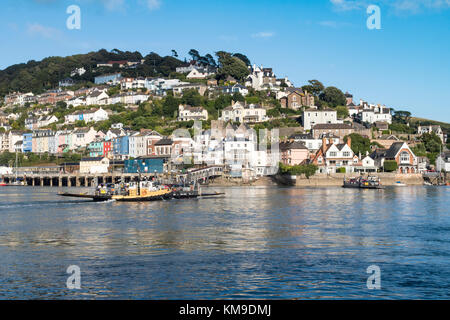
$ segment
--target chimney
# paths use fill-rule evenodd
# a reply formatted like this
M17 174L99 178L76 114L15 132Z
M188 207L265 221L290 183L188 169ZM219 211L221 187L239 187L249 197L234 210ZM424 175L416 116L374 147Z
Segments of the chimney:
M323 154L325 154L327 146L327 141L326 137L322 137L322 150Z
M350 135L347 139L347 144L351 149L351 138Z

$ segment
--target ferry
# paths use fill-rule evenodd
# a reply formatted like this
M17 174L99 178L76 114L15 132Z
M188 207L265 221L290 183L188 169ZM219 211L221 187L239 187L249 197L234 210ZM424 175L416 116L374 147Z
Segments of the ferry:
M101 202L111 200L122 202L132 202L155 201L169 199L172 197L173 191L166 186L160 185L152 181L138 181L140 182L135 182L115 184L102 184L98 186L93 194L86 193L82 194L60 193L59 196L69 197L86 198L91 199L96 202Z
M93 194L85 193L81 194L65 193L59 193L59 196L67 197L91 199L95 202L102 202L110 200L113 200L121 202L135 202L158 201L174 199L187 199L212 196L224 195L224 193L218 193L202 194L198 184L196 189L193 185L189 187L177 186L170 187L165 185L161 185L156 182L150 181L141 181L137 182L112 184L102 184L98 186Z
M384 189L384 186L382 186L379 178L375 176L369 176L366 178L362 177L348 179L348 180L344 179L343 187L346 188L350 188L369 189Z

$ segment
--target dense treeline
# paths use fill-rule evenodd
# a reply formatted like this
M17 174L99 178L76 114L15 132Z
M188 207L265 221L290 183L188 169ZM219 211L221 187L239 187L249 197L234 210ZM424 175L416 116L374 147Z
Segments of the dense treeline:
M92 85L96 76L107 73L121 72L124 77L153 77L160 76L167 77L171 76L176 77L176 68L187 64L185 60L179 60L176 51L172 49L172 56L163 57L153 52L145 56L138 52L121 51L117 49L109 51L102 49L98 51L65 57L49 57L39 61L32 60L26 63L13 65L0 71L0 97L15 91L30 92L38 94L58 86L59 82L64 79L70 77L77 82L79 87ZM238 53L229 53L222 51L216 52L217 62L210 53L202 56L192 48L189 55L200 64L219 68L219 78L225 78L230 75L240 80L248 74L247 66L251 62L245 55ZM135 61L146 60L143 64L130 68L120 68L118 64L111 67L101 67L97 68L97 64L112 61L122 61L120 60ZM82 67L87 71L82 75L70 76L72 71Z

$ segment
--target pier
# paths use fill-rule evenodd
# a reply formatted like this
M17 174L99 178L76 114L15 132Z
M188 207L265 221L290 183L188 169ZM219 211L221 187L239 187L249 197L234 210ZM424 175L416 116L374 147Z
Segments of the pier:
M27 170L20 168L16 174L4 175L0 177L6 184L24 181L26 186L55 187L93 187L99 184L106 183L113 183L137 181L139 178L154 179L164 184L179 184L184 183L188 184L193 182L200 183L206 183L218 177L222 176L224 169L220 166L208 167L190 170L186 172L154 173L128 173L116 172L92 174L85 174L77 172L69 173L64 173L47 168L40 169L36 168L26 168Z

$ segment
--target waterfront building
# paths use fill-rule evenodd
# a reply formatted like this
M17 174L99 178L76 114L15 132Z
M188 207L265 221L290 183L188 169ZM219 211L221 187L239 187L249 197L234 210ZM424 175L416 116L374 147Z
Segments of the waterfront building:
M300 142L296 142L292 140L293 141L287 141L279 143L279 148L281 155L281 162L286 165L293 166L301 164L305 162L309 159L309 150L304 144Z
M327 144L326 138L322 138L322 146L312 158L311 162L319 167L319 172L324 173L335 173L341 170L347 173L350 173L354 171L354 166L358 165L359 161L358 157L354 153L351 148L351 138L349 137L346 144L337 144L333 143Z
M127 135L123 135L112 139L113 147L113 152L114 158L125 159L129 156L129 141L130 137Z
M380 168L384 167L384 161L389 160L397 162L398 167L397 172L406 174L411 173L418 173L418 162L417 158L410 148L406 142L400 142L402 141L393 143L389 149L378 149L373 152L370 156L375 161L375 165Z
M105 157L93 157L91 158L85 158L81 159L80 164L80 173L85 174L97 174L108 173L109 169L109 159Z

